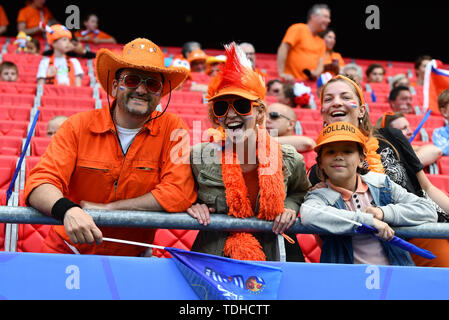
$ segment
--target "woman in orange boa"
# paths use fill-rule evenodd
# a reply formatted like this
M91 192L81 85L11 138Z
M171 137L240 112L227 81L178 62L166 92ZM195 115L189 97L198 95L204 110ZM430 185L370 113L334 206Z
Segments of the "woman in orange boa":
M273 222L273 233L227 232L200 231L191 250L243 260L274 260L276 256L276 236L282 234L292 226L296 220L300 205L310 185L302 158L292 146L282 146L270 136L265 128L266 106L264 101L266 90L264 82L260 76L252 70L251 66L245 55L235 44L225 46L227 59L223 69L211 81L208 88L209 114L212 121L217 125L219 129L208 129L212 141L194 146L191 155L191 164L198 186L198 202L186 211L202 224L207 225L210 221L210 213L224 213L241 219L254 217ZM299 246L286 243L287 257L290 261L305 261Z
M383 172L389 176L393 181L402 186L415 195L427 197L437 204L448 214L449 210L449 199L446 194L434 186L427 177L424 171L424 167L420 162L407 139L399 130L392 128L382 128L374 130L371 123L362 90L354 81L346 77L338 75L326 83L322 88L321 95L322 117L325 125L340 121L349 122L358 127L367 137L367 161L366 166L372 171ZM436 254L437 258L432 260L425 259L412 254L413 261L418 266L449 267L449 239L412 239L411 242ZM309 177L312 184L318 182L313 169Z

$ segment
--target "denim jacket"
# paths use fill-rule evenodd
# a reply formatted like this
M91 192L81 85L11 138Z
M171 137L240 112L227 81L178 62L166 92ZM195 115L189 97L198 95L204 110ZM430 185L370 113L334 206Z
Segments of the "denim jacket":
M309 205L301 208L301 222L308 226L333 233L320 236L323 240L321 258L322 263L339 263L352 264L354 261L352 243L352 236L346 234L354 232L357 226L348 222L342 221L324 213L318 213L307 206L329 210L348 219L373 226L373 216L366 213L347 211L340 193L328 187L314 190L306 196L304 204ZM384 213L384 221L391 226L407 226L416 225L427 222L436 222L437 216L429 201L412 194L393 182L385 175L373 172L360 176L368 186L376 206L380 207ZM409 253L385 241L380 241L391 265L413 266L414 264Z

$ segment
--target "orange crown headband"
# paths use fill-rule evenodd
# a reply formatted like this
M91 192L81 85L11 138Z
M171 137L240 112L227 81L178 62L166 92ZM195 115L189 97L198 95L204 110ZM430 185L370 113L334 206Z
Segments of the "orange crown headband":
M328 82L335 79L340 79L348 81L351 85L352 84L356 91L360 99L361 103L361 105L363 105L367 106L365 100L362 90L358 84L356 82L349 78L345 76L341 75L337 75L330 80ZM325 86L326 88L327 83L322 87L320 97L321 101L321 105L323 101L323 93Z

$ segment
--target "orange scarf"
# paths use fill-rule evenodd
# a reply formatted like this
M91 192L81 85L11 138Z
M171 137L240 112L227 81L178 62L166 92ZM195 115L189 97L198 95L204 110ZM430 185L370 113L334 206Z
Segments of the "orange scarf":
M284 209L285 189L282 168L283 164L282 159L282 152L279 145L273 138L268 135L266 129L258 129L257 144L257 153L260 197L259 200L259 211L256 218L271 221L277 216L283 213ZM226 197L226 201L229 208L229 215L239 218L246 218L255 216L248 196L248 192L237 156L235 152L230 153L222 152L222 174L225 187ZM240 260L252 260L257 261L266 260L266 257L259 242L251 233L243 232L232 232L227 239L223 250L226 256ZM270 153L271 147L278 152ZM276 165L276 167L270 167Z
M367 150L366 159L369 165L369 170L372 171L379 173L385 173L385 171L381 161L381 156L377 152L377 151L379 147L378 139L373 136L369 136L371 137L367 137L367 140L365 144Z
M74 86L75 84L75 69L72 61L65 56L63 57L65 57L68 69L68 73L70 82L70 86ZM49 84L58 85L57 74L55 76L46 78L46 84ZM48 68L49 67L54 66L54 62L55 58L54 54L53 54L50 59Z

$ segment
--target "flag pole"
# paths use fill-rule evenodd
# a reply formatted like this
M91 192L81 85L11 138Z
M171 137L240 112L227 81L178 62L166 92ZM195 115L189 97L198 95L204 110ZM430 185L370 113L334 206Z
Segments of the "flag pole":
M425 115L413 133L414 134L410 137L409 142L412 143L412 142L419 132L424 124L429 118L431 114L432 109L429 109L426 113Z

